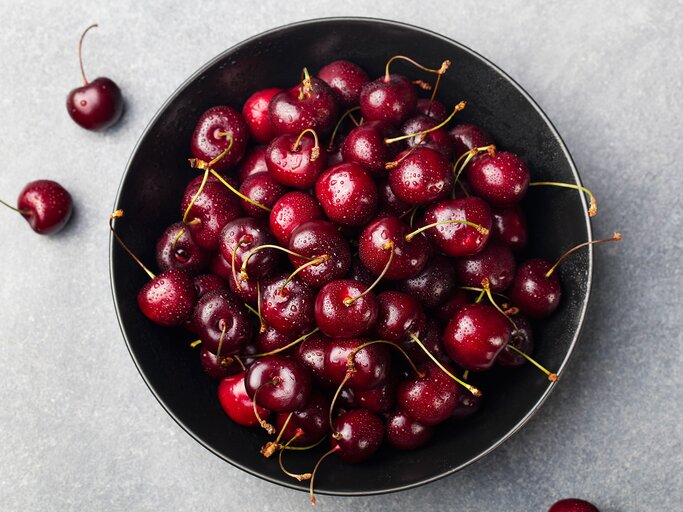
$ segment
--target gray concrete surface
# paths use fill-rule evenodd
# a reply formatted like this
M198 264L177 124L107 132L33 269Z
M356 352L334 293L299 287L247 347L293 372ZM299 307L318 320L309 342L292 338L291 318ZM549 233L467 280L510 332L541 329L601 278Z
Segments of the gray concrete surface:
M394 18L436 30L477 50L504 68L538 100L564 137L586 182L600 198L601 211L594 224L596 235L622 230L624 242L598 249L594 295L581 347L557 391L521 433L486 459L452 477L412 491L378 497L352 499L321 497L318 508L329 511L375 510L545 511L556 498L578 495L596 502L603 512L683 510L681 374L681 162L683 123L683 9L680 1L475 2L471 1L365 2L171 2L106 1L24 2L1 0L0 5L0 196L12 200L26 181L44 176L59 180L74 193L78 213L66 232L55 238L38 237L11 211L0 211L0 509L4 511L65 510L221 510L306 511L306 496L257 480L220 461L187 436L158 405L138 375L120 336L109 292L106 221L124 165L137 138L156 109L185 77L224 48L268 28L304 18L350 14ZM106 134L86 133L70 121L63 105L67 91L80 82L74 46L82 29L95 20L102 26L89 37L85 60L90 77L105 74L116 80L125 92L128 108L122 124Z

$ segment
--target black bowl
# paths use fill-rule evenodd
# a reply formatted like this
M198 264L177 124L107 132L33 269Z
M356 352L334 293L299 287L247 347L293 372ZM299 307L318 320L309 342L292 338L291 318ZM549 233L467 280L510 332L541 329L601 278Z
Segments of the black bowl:
M234 46L200 68L167 100L145 130L133 152L118 191L115 207L125 209L126 217L118 225L119 232L143 261L152 263L154 243L167 225L180 219L179 202L186 183L196 173L188 168L189 140L199 114L216 103L238 106L256 89L275 86L286 87L298 82L303 66L314 72L331 60L343 58L357 62L373 76L380 76L389 56L403 54L435 67L447 57L454 63L443 79L438 96L448 106L466 98L468 106L456 119L475 121L491 132L500 146L520 154L530 165L532 179L581 183L565 144L543 112L513 80L493 64L462 45L437 34L401 23L364 18L336 18L307 21L275 29ZM163 329L149 322L137 309L136 294L147 278L134 262L112 241L110 267L113 296L121 328L133 360L154 396L183 429L216 455L251 474L291 488L304 489L308 486L283 475L276 462L258 455L266 436L258 429L247 429L231 423L217 401L216 384L200 370L197 352L187 346L191 337L182 330ZM317 479L317 492L342 495L375 494L414 487L457 471L494 450L527 422L555 387L530 365L513 372L495 371L487 385L484 405L479 413L463 423L441 426L432 442L418 451L402 452L383 448L370 462L350 467L331 456ZM584 197L578 192L541 187L531 189L526 202L532 236L529 253L553 260L567 248L592 238ZM586 310L592 276L592 250L574 256L559 269L564 291L560 309L537 329L536 358L561 374L576 343ZM287 455L290 470L310 470L322 449ZM419 76L419 72L398 62L395 69Z

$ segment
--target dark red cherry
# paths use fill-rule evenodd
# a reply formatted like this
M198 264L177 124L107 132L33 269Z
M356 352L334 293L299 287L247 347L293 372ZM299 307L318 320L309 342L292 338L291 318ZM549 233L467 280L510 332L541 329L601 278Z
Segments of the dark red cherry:
M475 254L482 250L489 238L490 233L484 234L476 228L465 224L457 223L445 223L425 230L424 233L427 239L440 251L449 256L466 256ZM491 230L492 218L490 207L481 199L473 197L458 199L447 199L428 206L423 216L422 225L428 225L441 222L455 220L465 220L476 224L487 230Z
M322 135L330 131L333 127L338 116L338 107L334 91L322 80L311 76L310 81L310 87L306 87L306 79L292 88L283 91L275 95L271 100L269 106L269 118L277 134L285 134L297 136L304 130L310 128Z
M272 140L267 147L265 156L268 169L273 179L282 185L299 189L307 190L313 187L321 173L326 169L327 153L321 150L317 140L309 133L304 134L298 141L300 133L281 135Z
M453 264L459 285L473 287L481 287L482 279L488 279L491 291L502 293L509 287L514 278L516 266L514 255L508 246L496 240L490 240L481 251L474 255L456 258Z
M240 186L239 191L253 201L271 209L281 196L287 192L287 189L275 181L269 171L248 176ZM269 211L259 207L243 199L240 199L242 208L246 215L256 218L268 218L270 213Z
M561 288L557 272L553 272L550 276L546 276L553 265L543 259L538 258L525 261L520 264L509 291L509 295L513 305L519 308L520 312L532 318L544 318L553 313L559 304L561 296Z
M245 371L222 379L218 387L218 396L220 404L226 413L232 420L240 425L249 427L258 425L259 421L254 412L254 405L245 388ZM262 419L266 419L270 415L270 411L262 407L257 406L258 414Z
M396 291L385 291L377 295L377 301L379 305L379 312L374 330L379 338L391 341L399 341L414 333L419 339L426 327L426 317L419 302L408 294Z
M378 181L378 192L379 214L380 216L390 215L400 217L407 213L412 207L411 205L399 199L395 194L391 188L388 178L384 178Z
M422 377L412 374L400 383L397 392L397 402L400 409L415 421L428 426L432 426L442 422L450 417L456 405L458 393L469 392L462 388L431 361L420 365L419 370L423 373Z
M454 410L451 417L456 420L463 420L475 414L480 408L482 398L469 392L462 392L458 394L458 399Z
M265 160L266 150L266 146L256 146L248 150L240 163L237 171L237 175L240 182L244 181L251 175L269 171Z
M422 270L428 261L431 252L428 243L421 233L406 241L406 236L411 229L395 216L385 216L375 220L364 229L359 239L359 257L364 266L375 275L380 275L388 263L391 252L391 244L393 244L393 258L384 277L397 280L406 279L414 276Z
M198 300L207 293L214 290L219 290L227 288L228 286L225 280L218 276L213 274L202 274L194 277L193 282Z
M334 141L331 145L326 146L324 150L327 155L327 162L328 168L339 164L343 162L343 158L342 151L346 138L346 134L341 134L337 133L337 135Z
M445 121L449 114L449 113L441 102L437 100L429 101L431 100L423 98L418 100L416 109L417 113L428 116L435 120L438 123Z
M488 153L480 154L478 158L472 160L466 172L466 177L472 192L496 207L508 207L519 203L527 191L530 178L529 170L523 160L513 152L497 151L492 155Z
M267 327L264 331L257 333L254 338L254 343L259 354L268 353L280 349L295 340L291 335L284 334L271 327Z
M311 287L295 276L284 286L289 274L282 274L273 277L262 283L262 315L266 324L285 334L298 336L310 331L314 324L314 309L315 293Z
M191 275L198 274L208 267L211 258L211 254L202 248L194 241L185 225L181 222L177 222L168 227L157 242L155 252L157 265L162 271L174 268L181 268Z
M453 142L445 128L440 128L423 135L419 135L406 140L408 147L413 147L417 146L430 148L441 152L446 159L451 160L453 153ZM401 130L402 134L407 135L424 131L432 128L440 123L431 117L421 114L410 118L402 125Z
M367 73L359 66L354 63L343 60L339 60L330 63L323 67L318 73L318 77L327 83L334 92L340 105L346 109L348 109L358 104L360 99L360 94L363 87L369 80Z
M344 388L347 400L351 408L362 408L374 413L379 414L386 413L394 406L395 402L396 391L398 384L398 378L394 373L390 373L384 382L373 388L366 390L356 390L349 388Z
M266 144L277 135L275 129L271 123L269 117L268 110L271 99L283 90L278 88L267 88L255 92L246 100L242 109L242 115L248 127L252 139L261 144Z
M330 220L336 224L347 226L361 226L367 223L375 213L377 205L377 190L374 182L360 165L352 163L343 163L326 170L317 181L315 188L315 194L323 209Z
M192 315L196 301L196 293L192 279L183 269L172 269L160 273L142 287L137 297L138 305L143 314L153 322L166 327L180 326Z
M399 134L390 124L384 121L369 121L351 130L344 141L342 148L342 157L345 162L353 162L360 165L374 176L382 176L387 174L385 164L393 160L402 147L402 143L386 144L385 139L394 137Z
M308 401L312 390L310 376L306 369L299 365L295 360L279 355L270 355L256 359L245 375L245 385L248 395L259 405L275 412L290 412L302 409ZM254 397L258 389L258 394Z
M213 290L200 298L194 310L193 323L202 342L202 347L216 354L220 346L220 355L230 355L238 353L251 339L252 328L250 320L244 307L228 290Z
M384 425L378 416L364 409L356 409L342 414L333 420L334 435L330 435L330 441L333 448L337 447L337 455L343 461L351 463L357 463L367 460L379 449L384 437Z
M260 246L273 244L275 241L269 231L267 226L263 221L248 217L243 217L227 223L221 232L218 245L221 254L226 261L232 264L234 260L234 271L239 274L245 259L250 252ZM249 279L257 280L267 277L272 274L280 260L279 252L275 249L265 248L254 252L250 255L245 269Z
M443 363L447 363L449 360L441 341L441 330L436 320L429 318L426 323L426 327L419 333L418 338L430 354ZM399 343L414 363L419 364L431 360L422 348L411 338L404 338Z
M355 391L373 389L386 381L390 371L391 361L390 353L384 344L372 344L357 351L353 356L353 367L350 378L344 384ZM349 371L348 359L353 351L365 343L363 339L349 338L347 339L333 339L328 343L325 356L324 373L328 380L337 385L341 384Z
M587 501L580 499L570 498L561 500L552 505L548 511L549 512L600 512L594 505Z
M365 268L358 258L354 258L352 262L350 271L346 277L348 279L357 281L367 286L369 286L376 280L376 276L366 268Z
M85 34L92 28L98 25L92 25L85 30L81 37L78 50L79 62L84 85L74 89L68 94L66 104L69 115L79 126L89 130L103 130L115 124L120 118L123 111L123 100L121 91L117 84L107 77L100 77L90 82L86 78L83 67L82 54L82 44Z
M210 162L224 152L230 144L232 138L232 145L227 153L212 166L215 171L224 171L239 163L246 151L249 135L248 128L240 112L229 106L222 105L209 108L200 116L191 139L191 151L194 157L205 162Z
M422 424L414 420L403 411L396 411L388 415L386 422L386 436L388 444L396 448L403 450L413 450L424 446L431 438L434 432L434 428L430 426Z
M510 340L504 350L500 352L495 362L500 366L508 368L515 368L521 366L527 362L526 358L509 348L510 344L511 345L528 355L533 352L534 346L533 334L531 324L527 318L523 316L517 315L513 317L516 327L512 329Z
M407 77L400 75L392 74L387 77L383 76L367 84L362 88L360 96L360 104L362 116L365 121L383 120L393 125L399 125L415 112L417 104L417 95L415 87Z
M458 158L468 151L475 148L488 146L494 143L490 135L480 127L472 124L463 123L455 126L449 132L454 145L454 158Z
M401 282L399 285L400 290L410 295L422 303L425 308L434 308L445 302L452 293L455 288L456 283L455 278L455 272L452 261L445 257L440 255L435 255L429 261L423 269L414 276Z
M459 309L449 323L443 334L443 341L445 349L452 360L464 369L472 371L482 371L490 369L497 356L506 346L510 338L511 328L510 324L506 318L492 306L481 303L465 305Z
M289 254L289 260L296 269L303 267L297 275L304 281L310 285L318 288L334 280L344 277L350 268L351 256L349 245L346 239L333 224L322 220L313 220L300 225L292 233L289 243L289 250L303 256L303 258ZM317 264L309 264L316 260Z
M528 231L524 211L518 206L514 206L507 208L492 208L493 219L492 230L492 237L499 240L507 245L513 252L520 252L526 247L528 240Z
M72 214L73 209L71 196L68 191L56 182L49 180L37 180L27 184L21 192L18 197L16 210L24 217L34 231L39 234L48 235L60 231L68 222ZM3 202L7 206L12 209L14 208Z
M213 379L220 380L230 375L233 375L244 371L243 368L235 358L228 356L218 356L205 348L200 348L200 361L202 368L207 375ZM242 354L252 346L249 345L242 350ZM246 360L242 360L243 364L246 364Z
M322 393L314 391L307 403L304 407L294 412L288 421L289 413L281 413L276 416L275 423L278 432L282 432L281 437L283 443L293 438L299 428L302 433L290 444L294 446L309 446L318 442L328 433L330 426L328 417L330 404L329 401Z
M297 362L309 370L318 383L320 383L325 387L330 387L334 384L326 377L324 369L325 357L328 345L332 340L320 333L315 333L307 338L298 345L293 356Z
M228 189L216 178L209 176L202 191L193 203L192 202L202 183L203 176L198 176L190 182L185 190L181 204L180 213L184 216L188 206L192 205L186 217L187 228L190 232L194 241L202 248L209 251L217 250L219 236L222 230L227 223L237 218L241 215L240 199Z
M230 262L226 261L218 251L213 257L211 261L209 270L213 274L218 276L224 280L229 283L233 278L232 268Z
M396 168L391 170L389 174L389 181L392 189L398 198L411 205L425 205L445 197L450 193L453 186L454 177L448 161L441 152L428 147L420 146L414 149L409 149L399 154L396 160L400 162Z
M258 307L258 293L259 281L251 278L245 279L240 274L238 268L234 274L228 262L226 279L230 290L234 295L244 302L254 307ZM218 256L223 259L219 254Z
M288 246L292 232L299 226L307 222L323 218L323 211L316 199L307 193L299 191L293 191L285 194L276 202L271 211L269 220L270 224L270 230L280 244Z
M458 310L463 306L472 302L466 291L461 289L455 289L450 295L448 299L440 306L436 309L436 317L440 323L444 326L448 324Z
M367 332L376 323L378 312L378 303L373 292L365 293L369 288L360 282L346 279L328 282L317 294L314 311L315 321L320 330L328 336L336 338L344 338L357 336Z

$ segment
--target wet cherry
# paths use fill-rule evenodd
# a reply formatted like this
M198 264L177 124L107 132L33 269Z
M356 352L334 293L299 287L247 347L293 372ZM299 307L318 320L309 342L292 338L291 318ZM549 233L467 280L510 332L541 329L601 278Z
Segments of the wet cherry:
M361 226L367 223L375 213L377 205L377 191L375 183L362 167L354 163L343 163L326 170L320 177L315 186L315 194L323 209L330 220L336 224L347 226Z
M335 94L339 103L343 108L348 109L358 104L362 88L369 80L367 73L356 64L345 60L340 60L329 63L318 71L318 77L328 84Z
M218 387L218 395L219 401L225 412L232 420L240 425L249 427L258 425L259 421L254 412L254 405L245 388L245 371L240 373L227 377L221 381ZM262 407L257 407L258 414L262 418L268 418L270 411Z
M210 162L221 154L230 146L230 150L226 154L212 166L217 171L224 171L239 163L246 151L249 135L248 128L240 112L229 106L221 105L211 107L200 116L191 139L191 150L194 157L205 162Z
M312 390L310 376L307 370L300 365L295 360L279 355L270 355L256 359L245 375L245 385L248 396L258 405L276 412L292 412L303 408L307 403Z
M181 222L177 222L168 227L157 242L155 252L157 265L163 271L173 268L181 268L191 275L196 275L205 270L208 266L211 256L209 252L202 248L194 241L185 225Z
M268 113L269 104L272 98L283 90L276 88L269 88L257 91L250 96L245 102L242 111L243 117L248 127L252 139L261 144L266 144L276 136L276 131L270 121Z
M432 438L434 431L433 427L419 423L404 412L399 410L388 415L386 422L386 438L389 445L402 450L413 450L422 447Z
M378 303L373 292L367 292L369 287L357 281L343 279L328 282L317 294L314 311L315 321L320 330L328 336L336 338L344 338L356 336L366 333L376 323L378 312Z

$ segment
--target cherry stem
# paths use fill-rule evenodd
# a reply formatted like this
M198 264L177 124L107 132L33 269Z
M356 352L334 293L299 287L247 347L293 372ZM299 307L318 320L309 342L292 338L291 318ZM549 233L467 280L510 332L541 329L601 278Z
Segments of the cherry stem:
M155 274L151 272L131 250L120 237L116 232L113 225L114 219L124 217L124 211L120 209L114 212L110 215L109 224L110 229L113 235L119 244L128 254L147 274L151 279L155 279Z
M458 158L454 164L453 169L454 174L455 172L455 182L457 183L462 172L473 158L478 154L482 152L488 152L491 157L495 156L496 149L495 145L491 145L474 148L464 153Z
M317 327L309 332L301 336L290 343L282 347L273 350L266 353L262 353L249 356L249 357L254 358L263 357L283 352L293 347L302 342L320 330Z
M280 384L281 380L279 377L275 377L270 380L262 384L255 390L253 400L252 399L253 407L253 411L257 420L262 428L266 430L268 434L275 434L276 430L272 425L260 417L258 412L257 399L258 392L266 385L276 385Z
M465 370L463 373L463 375L462 379L466 382L469 376L469 370Z
M174 238L172 246L172 249L175 253L176 249L176 246L179 240L185 232L186 231L185 228L182 228Z
M518 329L516 324L508 314L497 304L492 295L490 288L490 283L488 278L484 278L481 283L483 288L484 292L488 298L490 303L495 307L497 311L503 315L511 324L514 330Z
M594 217L597 213L597 201L594 195L588 188L581 186L573 184L557 182L549 182L533 182L529 183L529 186L551 186L574 189L577 190L582 191L588 195L589 199L589 206L588 211L589 217Z
M330 260L329 255L325 254L315 258L303 264L293 271L288 277L285 281L280 289L280 296L286 287L293 278L300 272L306 268L310 266L316 266L325 263Z
M216 178L225 186L236 195L251 204L270 213L271 209L264 205L257 202L240 192L236 189L230 184L218 173L212 169L210 172Z
M406 235L405 236L405 241L410 242L414 236L428 229L442 225L451 224L463 224L472 227L476 230L483 235L488 235L490 230L478 224L474 223L470 221L459 219L451 219L449 220L441 221L433 223L423 226L416 230Z
M318 137L316 132L311 128L307 128L300 133L295 142L290 149L294 152L297 152L301 150L300 142L303 136L307 133L311 133L314 139L314 145L311 150L311 154L310 161L316 161L320 154L320 149Z
M255 253L263 249L272 249L279 250L296 257L308 260L312 260L313 258L302 255L280 246L272 244L263 244L252 249L247 253L244 259L240 269L240 274L243 279L248 280L248 275L246 271L246 267L251 256Z
M374 288L378 285L387 272L392 262L394 256L395 248L395 244L392 239L384 243L383 250L391 250L388 260L379 276L376 279L364 292L355 297L346 297L342 302L347 306L351 306L354 302L367 294Z
M298 474L292 473L285 469L282 459L284 450L295 440L303 434L303 430L299 428L295 432L294 436L281 447L278 456L278 460L280 468L284 474L293 478L299 481L309 480L313 475L310 473L306 473Z
M338 131L343 121L347 116L353 121L356 126L359 126L352 115L352 112L360 110L360 106L349 109L345 112L340 118L335 126L331 136L327 147L328 151L332 151L335 138Z
M98 24L92 24L91 26L87 27L81 36L79 41L78 48L78 54L80 69L84 83L84 85L88 85L88 81L85 74L83 65L82 54L82 45L86 34L92 29L98 27Z
M385 69L385 73L384 82L388 82L390 79L390 73L389 71L391 63L396 60L403 60L408 62L412 64L422 70L427 72L436 74L440 75L444 74L452 62L449 60L444 60L439 69L431 69L424 66L418 63L412 59L408 57L401 55L397 55L390 58L387 62Z
M326 438L325 436L315 443L314 444L300 447L296 446L288 446L287 444L282 447L283 450L302 451L309 450L314 448L321 444L325 439Z
M232 276L235 284L239 289L241 281L238 278L235 266L235 262L236 254L237 250L243 245L251 243L253 241L253 237L250 235L243 235L238 241L231 253L231 270Z
M619 241L622 239L622 235L618 232L615 232L611 238L590 241L578 245L569 250L561 256L549 270L545 275L546 277L550 277L557 267L570 255L576 251L582 248L592 245L606 242Z
M486 292L483 288L477 297L474 302L475 304L479 304L483 298L486 294Z
M523 357L535 366L540 370L547 375L548 379L552 382L556 382L558 378L557 374L549 371L535 360L525 353L513 345L508 342L507 347Z
M446 369L444 365L440 362L435 357L413 333L409 333L409 335L420 347L435 364L447 375L456 382L461 385L467 389L475 396L480 397L481 393L478 389L455 376L455 375Z
M435 84L432 90L432 92L428 106L427 113L428 117L431 113L431 111L433 103L435 99L438 88L441 80L442 75L441 73L437 75L437 78Z
M191 200L183 215L182 219L183 223L187 223L187 218L189 215L191 209L194 205L197 199L203 191L203 190L208 179L209 173L209 169L207 168L204 173L202 181L197 191ZM197 220L196 218L192 221Z
M314 506L316 502L316 499L314 493L314 482L315 476L320 465L325 458L332 454L341 449L339 445L337 445L334 447L324 454L323 454L314 467L310 481L309 492L311 505Z
M192 348L196 348L198 346L202 343L201 339L198 339L190 343L190 347Z
M242 371L246 371L246 368L244 364L239 356L236 355L231 357L236 361L237 361L240 366Z
M386 162L384 166L386 170L390 170L396 168L399 164L413 153L418 147L418 145L413 145L409 150L404 152L403 156L402 156L397 160Z
M482 288L476 287L460 286L459 289L470 291L480 292L484 292L486 291ZM506 296L500 293L496 292L491 292L495 295L497 295L507 300L509 300L510 299Z
M347 360L347 370L344 378L339 385L332 399L329 410L328 417L330 429L333 433L332 436L334 437L339 434L334 431L333 420L333 413L336 402L341 391L345 385L355 372L355 367L349 366Z
M220 360L220 356L226 330L226 325L225 321L223 321L223 325L221 329L221 334L219 338L218 349L217 347L216 358Z
M18 208L12 206L6 202L1 199L0 200L0 204L1 204L14 211L20 214L25 216L33 214L28 210L22 210Z
M361 350L371 345L376 344L387 344L400 351L418 377L423 378L425 373L419 371L416 366L412 360L408 355L403 348L402 348L396 343L391 341L385 340L374 340L372 341L366 342L352 350L349 354L347 361L347 366L354 366L353 360L356 354Z
M294 412L290 412L287 417L279 433L274 442L275 444L279 443L285 430L290 422Z
M309 97L312 91L312 87L311 80L309 73L305 66L302 71L303 76L301 84L300 92L298 97L299 101Z
M454 116L458 112L462 110L466 107L467 101L462 101L455 106L453 111L445 120L431 128L418 132L412 134L408 134L392 138L384 139L385 144L389 144L403 140L410 139L410 138L422 136L439 129L446 125Z
M261 294L260 281L257 281L257 311L260 322L260 332L262 333L266 331L267 327L265 321L261 312Z

